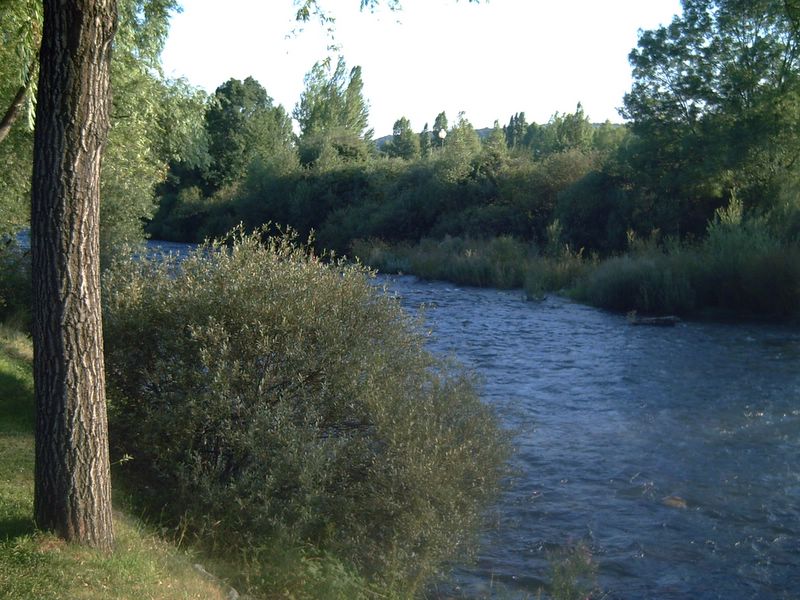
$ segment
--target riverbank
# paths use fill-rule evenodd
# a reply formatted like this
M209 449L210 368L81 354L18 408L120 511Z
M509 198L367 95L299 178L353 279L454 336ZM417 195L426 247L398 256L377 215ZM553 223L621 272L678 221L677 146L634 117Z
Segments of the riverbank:
M117 509L114 514L117 549L110 555L67 544L53 536L36 530L33 521L33 475L34 461L32 351L30 339L2 325L0 329L0 483L0 597L18 600L57 600L65 598L101 599L155 598L167 600L221 600L227 598L228 590L193 567L196 558L157 536L140 520Z
M539 299L548 293L557 293L589 305L616 312L636 311L648 315L673 315L704 320L731 320L796 322L800 316L800 250L797 245L784 243L749 224L728 225L716 223L710 225L708 238L695 244L643 242L632 238L628 253L603 259L564 246L544 249L506 236L485 240L447 237L441 240L425 239L416 244L389 245L380 241L355 242L353 254L366 264L383 272L411 274L426 280L442 280L461 285L523 290L529 299Z

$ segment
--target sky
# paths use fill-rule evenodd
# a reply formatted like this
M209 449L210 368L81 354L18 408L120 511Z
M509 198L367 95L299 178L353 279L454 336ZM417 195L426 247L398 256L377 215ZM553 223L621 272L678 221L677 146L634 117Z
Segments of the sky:
M453 0L402 0L402 10L393 12L382 6L373 12L358 10L359 0L319 0L336 19L334 39L349 68L360 64L375 137L390 134L394 122L405 115L417 131L445 110L451 124L460 112L477 128L507 124L512 114L524 111L528 122L546 123L555 113L573 112L580 101L592 122L622 122L618 110L632 82L628 54L636 46L639 31L668 24L681 9L679 0L485 0L477 4ZM183 0L183 11L173 16L162 60L166 76L181 77L211 93L227 79L255 77L275 101L291 113L304 88L303 78L315 63L329 55L330 40L321 25L309 22L300 33L294 18L296 10L291 0Z

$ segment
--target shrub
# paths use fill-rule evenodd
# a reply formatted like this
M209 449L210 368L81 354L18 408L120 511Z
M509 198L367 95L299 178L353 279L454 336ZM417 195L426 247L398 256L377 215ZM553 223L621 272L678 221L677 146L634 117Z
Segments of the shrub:
M695 305L695 295L691 283L689 273L684 269L675 268L670 256L663 255L656 256L620 257L612 258L602 263L579 285L575 295L579 298L599 307L619 311L637 310L648 313L659 313L684 314L691 311Z
M571 288L582 279L594 264L594 260L584 258L582 252L574 252L566 245L560 254L551 254L529 261L525 274L523 289L529 298L541 298L544 293L551 291L560 292Z
M260 548L269 540L292 540L344 558L358 572L409 594L426 580L439 563L465 555L483 507L497 487L506 451L494 415L479 401L472 378L453 365L437 359L426 350L419 324L402 310L397 301L369 283L367 270L337 262L325 265L290 236L270 238L263 246L258 236L236 232L229 247L217 243L200 248L184 262L140 260L116 263L105 276L105 341L111 433L114 452L135 457L125 468L149 490L152 506L174 520L184 516L198 530L206 526L237 548Z

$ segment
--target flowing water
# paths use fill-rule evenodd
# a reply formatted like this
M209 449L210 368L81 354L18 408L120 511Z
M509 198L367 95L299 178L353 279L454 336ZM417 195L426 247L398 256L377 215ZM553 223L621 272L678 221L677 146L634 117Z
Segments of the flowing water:
M442 597L534 597L549 579L549 558L557 551L581 543L589 548L598 567L598 582L606 598L726 598L800 598L800 331L781 326L684 322L673 328L631 327L624 318L557 298L527 303L519 293L456 287L450 284L423 282L411 277L394 277L384 280L410 310L427 304L426 318L434 333L432 350L451 354L483 375L483 398L497 409L505 425L515 431L514 477L492 511L492 526L485 532L476 565L455 570L453 583L442 590Z
M514 431L513 476L493 509L475 565L455 569L450 583L439 588L441 598L533 598L548 582L552 554L584 543L598 567L598 582L605 599L800 599L800 330L783 326L684 322L673 328L631 327L625 318L554 297L538 302L526 302L520 293L464 288L407 277L385 277L381 280L412 311L425 304L427 321L434 333L430 349L454 356L483 376L483 399L495 407L507 428ZM150 247L184 253L187 245L158 243Z

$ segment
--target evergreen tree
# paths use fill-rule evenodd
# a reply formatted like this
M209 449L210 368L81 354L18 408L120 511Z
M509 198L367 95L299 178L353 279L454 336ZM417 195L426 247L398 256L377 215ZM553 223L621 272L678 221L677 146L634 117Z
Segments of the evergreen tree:
M392 157L397 157L409 160L417 158L420 154L420 138L413 132L409 121L405 116L394 122L392 139L385 144L383 150L386 154Z
M425 123L423 130L419 133L419 138L420 156L423 158L427 158L430 154L432 146L432 135L428 127L428 123Z

